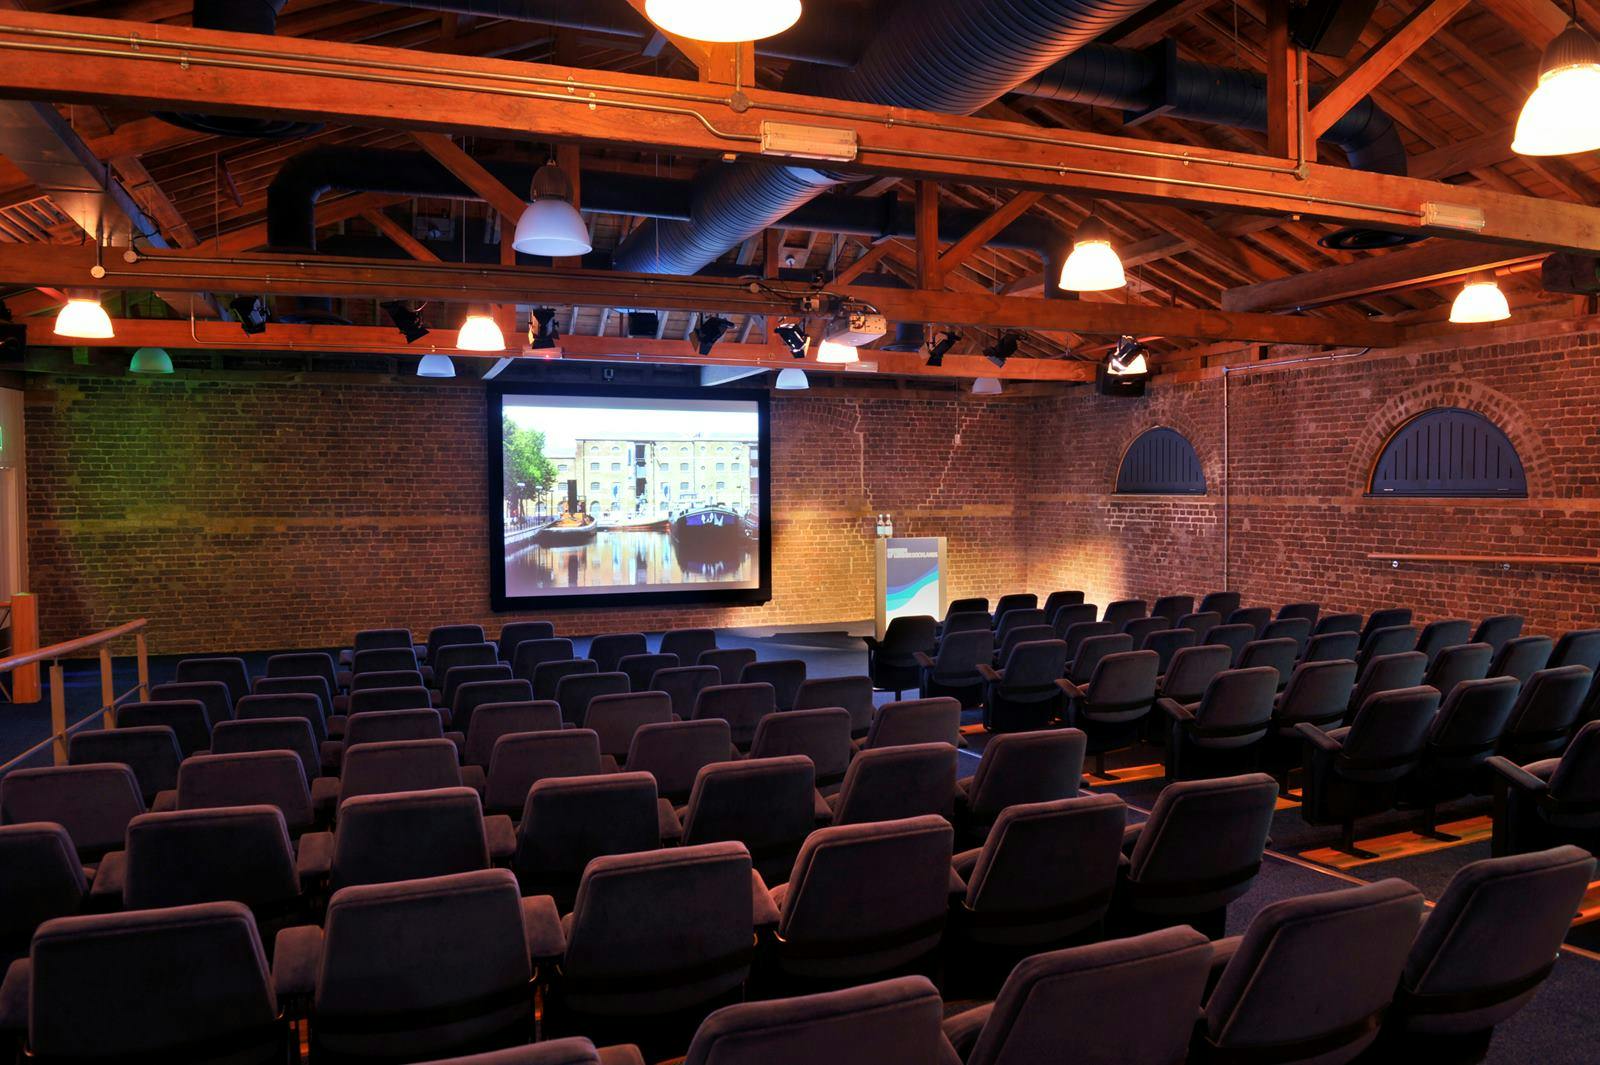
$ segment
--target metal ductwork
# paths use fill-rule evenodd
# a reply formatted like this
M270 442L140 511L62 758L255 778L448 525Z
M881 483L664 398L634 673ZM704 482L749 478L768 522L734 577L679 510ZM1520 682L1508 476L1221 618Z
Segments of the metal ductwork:
M277 19L288 0L193 0L192 25L197 28L272 36L276 31ZM285 139L303 136L321 129L321 124L259 117L214 115L184 112L157 112L157 116L175 125L210 135L231 136L261 139Z
M860 61L846 71L797 70L785 86L793 91L868 103L969 115L1091 41L1149 4L1146 0L903 0L878 24ZM624 271L689 275L698 272L733 246L773 225L849 175L820 169L749 163L713 166L700 181L689 223L645 222L617 251L616 266Z

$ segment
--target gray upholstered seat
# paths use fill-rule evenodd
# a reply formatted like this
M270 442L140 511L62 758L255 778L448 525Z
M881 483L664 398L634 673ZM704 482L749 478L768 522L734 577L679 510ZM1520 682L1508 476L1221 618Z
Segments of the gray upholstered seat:
M1423 683L1439 690L1442 699L1448 698L1453 688L1462 681L1481 679L1488 676L1494 653L1492 647L1486 643L1473 643L1444 649L1429 667L1424 677Z
M1036 608L1016 608L995 616L995 643L1003 648L1008 637L1017 630L1027 628L1049 627L1048 618L1044 611Z
M507 1048L475 1054L433 1060L419 1065L647 1065L636 1046L616 1045L597 1048L589 1039L580 1036L543 1040L536 1044Z
M982 702L985 682L977 668L993 660L993 632L985 625L969 630L945 633L933 657L918 652L918 660L922 667L919 688L923 697L949 696L958 699L964 708L976 707Z
M696 659L695 665L712 666L719 670L721 684L736 684L745 666L757 660L757 654L753 648L718 648L713 650L705 651Z
M756 728L762 718L778 710L773 685L764 682L716 685L702 689L697 698L693 716L696 721L713 717L728 722L733 743L741 750L747 750L754 738Z
M247 806L151 813L134 818L128 827L125 851L109 855L95 881L96 896L120 889L118 902L128 909L149 909L230 900L251 907L260 921L301 912L305 903L294 850L281 811L270 805Z
M860 752L851 763L839 792L826 799L836 825L892 820L933 813L948 820L953 818L957 755L954 747L943 742L879 748Z
M1017 610L1029 610L1038 608L1038 599L1036 594L1030 593L1008 593L1000 596L996 603L993 613L997 624L1004 615Z
M1421 807L1424 813L1422 833L1437 836L1437 805L1479 790L1480 768L1497 748L1517 699L1519 685L1513 677L1502 676L1459 682L1444 700L1428 734L1419 764L1402 789L1409 804Z
M407 685L392 687L360 688L351 692L348 704L349 711L344 725L348 728L348 718L365 713L432 709L432 699L426 688L420 685Z
M1363 671L1371 661L1378 657L1415 651L1418 631L1413 625L1396 625L1372 630L1364 635L1357 657L1358 665ZM1429 665L1430 670L1438 660L1437 655Z
M1279 674L1275 687L1279 692L1286 686L1295 666L1299 647L1292 638L1282 637L1274 639L1258 639L1247 643L1241 651L1236 668L1249 669L1260 667L1271 667Z
M1411 626L1413 621L1413 611L1408 608L1382 608L1372 612L1366 619L1360 630L1362 648L1364 648L1376 632L1386 628Z
M1158 679L1157 696L1185 704L1198 701L1214 677L1231 666L1232 650L1222 645L1202 644L1198 646L1182 648L1175 653L1169 665Z
M1496 752L1518 764L1561 755L1577 727L1585 699L1592 685L1593 674L1580 663L1538 670L1522 686Z
M851 736L865 736L870 729L875 709L873 696L874 688L880 686L872 676L843 676L823 678L809 678L802 683L796 698L794 710L799 711L831 707L843 708L851 715ZM915 680L905 687L916 688Z
M1524 684L1535 673L1547 665L1554 649L1553 640L1544 636L1519 636L1507 641L1496 651L1486 675L1490 677L1510 676Z
M985 663L978 665L978 672L985 678L983 714L983 727L992 732L1020 731L1043 727L1059 716L1065 706L1065 691L1061 682L1068 658L1066 642L1054 638L1022 643L1013 648L1002 669L997 671Z
M513 662L517 648L523 641L555 638L554 624L545 620L509 622L503 626L496 641L501 661Z
M535 700L532 685L522 678L499 677L467 681L457 686L445 718L452 729L465 735L471 734L477 709L492 704L515 704L538 703L545 706L556 705L551 697Z
M1523 630L1524 618L1520 615L1502 614L1485 617L1478 625L1474 631L1471 642L1488 644L1496 654L1506 642L1519 636Z
M813 762L817 788L830 788L842 782L853 753L851 741L851 716L847 710L835 706L767 715L758 723L749 754L751 758L770 758L803 754Z
M920 676L917 654L932 654L937 647L938 629L937 620L927 614L891 618L881 641L872 635L865 638L868 653L867 670L870 687L894 692L897 699L904 690L918 688Z
M207 750L210 745L211 721L204 704L194 699L174 699L145 702L124 703L117 708L115 718L117 726L130 728L163 727L171 730L184 757Z
M1311 636L1312 621L1305 618L1286 618L1280 617L1271 621L1262 629L1260 639L1264 640L1285 639L1294 640L1296 647L1296 658L1300 656Z
M319 705L318 716L322 725L322 733L318 737L319 741L327 737L328 718L336 712L336 699L345 699L345 696L335 696L336 687L320 676L310 675L288 677L267 675L256 679L253 686L253 696L308 695L314 697ZM235 705L235 717L245 716L241 709L248 701L248 697ZM279 716L277 710L268 713L258 712L257 716ZM344 703L338 703L338 709L343 709ZM318 727L314 720L313 725L314 730Z
M341 799L346 800L355 796L404 791L459 787L463 784L456 745L448 739L420 739L357 744L346 747L341 778Z
M672 712L676 717L686 720L692 717L695 704L700 692L706 688L721 683L721 672L713 666L683 665L658 669L651 677L646 686L648 690L666 692L671 700Z
M997 666L1003 665L1009 658L1012 652L1019 644L1056 639L1054 629L1047 625L1027 625L1010 628L999 643L993 662Z
M591 641L587 657L596 662L598 672L610 672L619 671L621 658L631 655L648 653L648 646L645 636L641 633L611 633L594 636Z
M629 772L581 777L545 778L535 783L528 792L517 833L517 849L512 865L524 894L550 894L561 907L570 907L583 871L594 857L657 849L660 844L661 819L655 782L649 774Z
M353 675L349 684L349 690L352 696L361 691L384 688L397 688L420 689L426 693L427 688L420 670L413 668L400 670L379 670Z
M1110 602L1106 605L1101 620L1112 626L1113 630L1120 633L1128 622L1148 615L1148 606L1144 599L1123 599Z
M259 691L240 700L235 706L235 722L263 718L301 717L306 721L317 745L328 738L328 725L324 702L318 695L308 692L267 692Z
M1204 638L1206 645L1218 645L1227 647L1229 651L1230 669L1238 663L1246 645L1256 639L1254 625L1241 623L1218 625L1210 629Z
M1272 619L1272 613L1270 608L1258 606L1252 607L1240 607L1227 615L1227 624L1245 624L1251 626L1254 631L1253 639L1259 639L1266 626Z
M1205 772L1220 762L1239 768L1241 763L1258 764L1260 745L1270 731L1279 673L1271 666L1227 670L1215 675L1198 703L1186 705L1163 698L1157 706L1172 720L1166 754L1166 777L1176 780Z
M1080 590L1057 590L1048 593L1042 606L1048 617L1053 619L1055 612L1063 606L1081 604L1085 601L1085 593Z
M46 920L78 913L88 892L88 881L73 842L63 825L45 820L0 826L0 967L26 955L34 930Z
M326 681L330 694L339 687L337 667L333 656L326 652L313 651L276 654L268 657L265 664L264 678L277 678L317 676ZM257 678L257 686L261 678Z
M1065 653L1069 663L1064 672L1056 675L1064 675L1075 684L1084 684L1088 683L1100 661L1109 655L1133 651L1135 648L1133 638L1125 633L1114 632L1086 636L1074 646L1070 634L1063 642L1066 646Z
M213 730L211 754L227 754L256 751L291 750L298 756L308 781L322 776L322 754L309 722L305 718L296 716L241 719L222 722ZM169 788L177 787L175 774Z
M1305 663L1322 661L1355 660L1359 652L1359 633L1346 631L1315 634L1306 642L1300 660ZM1426 661L1424 657L1423 668L1426 669Z
M1215 591L1205 594L1198 608L1201 612L1212 611L1226 617L1241 606L1242 597L1240 593L1232 591Z
M1091 603L1064 604L1049 614L1052 627L1058 637L1065 639L1075 625L1095 625L1098 633L1109 633L1113 631L1109 625L1100 626L1098 605Z
M87 764L12 770L0 779L0 824L15 825L33 822L59 823L69 836L81 860L92 862L109 850L120 847L129 820L147 810L134 772L125 764Z
M1600 842L1600 722L1589 722L1579 729L1563 756L1519 766L1505 758L1493 757L1487 762L1496 776L1492 852L1495 856L1528 852L1569 842L1593 851Z
M1555 668L1573 665L1582 665L1594 672L1600 671L1600 629L1582 629L1563 633L1556 643L1546 668Z
M617 663L617 671L625 674L629 678L630 690L636 692L656 690L651 682L657 672L677 667L680 663L677 656L657 653L644 653L624 655Z
M302 839L302 851L318 844L332 849L332 859L328 872L330 891L357 884L383 883L466 872L490 867L491 853L479 796L472 788L459 787L358 796L340 804L338 828L331 841L319 841L310 836ZM508 847L512 836L509 819L502 818L501 835Z
M681 803L687 800L703 767L734 758L730 729L727 722L717 717L696 720L655 722L642 725L633 734L626 757L628 771L649 773L655 780L659 796L674 803Z
M561 709L563 721L580 726L586 725L586 712L590 701L597 696L625 694L629 692L628 679L624 673L614 672L575 674L562 677L557 684L555 698Z
M598 735L591 729L572 729L504 734L496 741L489 760L485 796L485 811L521 817L530 789L539 781L548 778L594 776L603 772Z
M443 648L469 644L481 644L485 642L485 634L481 625L469 623L455 623L431 627L421 653L421 658L437 668L439 653Z
M161 792L175 788L179 765L182 757L175 734L169 726L153 725L82 731L73 734L68 741L68 764L121 763L132 769L147 806Z
M1181 617L1177 623L1177 627L1190 629L1196 632L1199 643L1203 644L1207 642L1210 631L1223 623L1222 615L1215 611L1195 611Z
M1313 635L1319 635L1346 632L1356 633L1359 640L1363 624L1363 617L1359 613L1345 612L1322 615L1318 620L1313 631Z
M567 638L547 637L521 640L513 649L511 661L514 675L531 682L537 667L547 662L572 660L575 658L573 641Z
M707 628L688 628L667 631L662 635L659 648L661 653L676 655L680 663L686 665L698 665L701 654L717 649L715 630Z
M861 745L864 749L919 743L943 742L955 746L959 744L961 707L957 700L949 698L927 698L886 703L877 709L868 732Z
M1305 620L1309 626L1314 626L1320 614L1320 604L1315 602L1296 602L1283 604L1276 613L1275 620Z
M1081 729L1069 728L995 735L985 746L974 774L956 782L956 819L963 841L980 842L1003 810L1011 806L1073 798L1078 794L1087 740Z
M1358 680L1347 707L1346 722L1352 722L1355 714L1373 695L1422 685L1428 668L1426 656L1414 651L1399 654L1380 656L1371 660L1364 666L1358 666Z
M230 706L240 698L250 694L250 681L247 667L243 658L232 656L183 658L175 665L174 680L180 683L218 681L228 686Z
M740 676L740 685L767 683L773 688L776 710L787 711L795 708L800 686L806 680L806 665L803 659L761 660L746 665Z
M816 783L814 767L808 758L798 755L770 758L758 758L705 765L698 773L685 808L679 814L683 846L729 840L744 843L757 870L768 884L786 881L801 845L816 825Z
M1430 665L1445 648L1465 644L1471 642L1472 623L1468 619L1458 618L1445 618L1431 621L1424 625L1417 638L1415 649L1427 656Z
M1139 649L1143 647L1149 636L1157 632L1169 630L1172 623L1166 618L1157 616L1132 619L1124 624L1122 631L1132 639L1134 649Z
M180 767L174 807L181 810L207 809L248 805L270 805L279 809L291 834L297 836L312 826L314 819L313 797L299 756L290 750L203 755L187 758Z
M1181 649L1197 646L1197 635L1192 629L1180 628L1169 628L1150 633L1136 650L1153 650L1158 656L1158 675L1166 674L1175 656Z
M1277 696L1265 750L1268 768L1277 775L1285 791L1289 772L1301 765L1304 743L1297 729L1298 724L1305 723L1323 730L1339 727L1347 711L1347 705L1355 684L1357 668L1353 661L1347 660L1309 661L1297 666L1284 690Z
M563 730L559 704L552 700L517 700L491 702L478 705L470 715L462 755L463 764L480 766L487 769L498 741L505 735Z
M534 699L555 699L563 681L570 677L602 673L597 662L590 658L574 659L569 658L543 662L534 668L531 679Z
M590 700L583 723L599 736L602 755L609 755L621 761L627 757L635 732L646 724L671 722L672 716L671 699L666 693L648 691L596 696Z
M1159 655L1151 650L1116 652L1101 658L1086 683L1069 687L1069 701L1065 718L1068 724L1082 731L1087 738L1087 750L1095 756L1095 772L1104 775L1104 757L1107 752L1133 746L1155 701L1158 681Z
M379 672L420 670L420 663L413 648L385 647L366 650L356 650L352 660L352 676L359 676L366 673Z
M1151 616L1162 617L1176 624L1183 617L1194 612L1195 600L1192 595L1182 594L1162 595L1155 599L1150 610Z
M440 693L439 705L448 706L452 705L455 689L461 682L460 678L452 678L452 671L459 668L496 666L504 668L506 675L510 675L511 665L501 662L498 645L487 642L444 645L440 647L432 663L435 690ZM476 678L482 674L472 674Z

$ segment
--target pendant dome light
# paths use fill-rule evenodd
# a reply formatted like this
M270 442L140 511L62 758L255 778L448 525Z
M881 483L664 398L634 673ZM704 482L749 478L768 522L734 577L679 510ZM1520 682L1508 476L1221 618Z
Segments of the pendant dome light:
M59 312L54 325L54 333L59 336L83 339L109 339L114 337L114 330L110 319L94 294L72 293Z
M423 356L419 362L417 370L417 376L427 378L455 378L455 370L453 362L448 355L431 353Z
M1511 318L1511 313L1507 299L1492 274L1477 274L1469 279L1453 303L1449 321L1455 324L1481 324L1501 321Z
M458 333L456 348L463 351L484 352L500 352L505 350L506 344L503 333L493 317L486 313L476 312L468 315Z
M816 359L818 363L839 365L859 363L859 353L856 347L833 340L823 340L817 348Z
M562 170L552 159L536 172L531 189L532 201L523 211L517 223L513 244L515 250L522 253L554 257L582 256L593 250L587 227L578 209L572 204L570 183Z
M780 371L775 382L775 387L780 390L806 390L810 387L806 373L799 368L789 367Z
M1548 45L1541 63L1538 84L1520 111L1511 148L1517 154L1535 156L1570 155L1600 149L1600 45L1578 23L1576 1L1573 0L1571 23Z
M1062 269L1059 287L1069 291L1106 291L1125 287L1126 279L1121 260L1113 246L1110 230L1096 213L1091 213L1079 227L1074 238L1074 247Z
M136 350L132 355L128 369L130 373L152 375L169 375L175 372L169 353L161 348L145 347Z
M798 21L802 10L801 0L646 0L645 15L664 32L693 40L717 43L733 43L757 40L772 36L786 30Z
M989 377L981 377L974 380L971 389L972 395L989 396L1002 394L1003 388L1000 379Z

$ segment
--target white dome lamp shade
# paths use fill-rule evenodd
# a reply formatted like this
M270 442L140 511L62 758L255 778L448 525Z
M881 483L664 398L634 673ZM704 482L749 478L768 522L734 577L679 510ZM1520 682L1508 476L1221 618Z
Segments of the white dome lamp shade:
M816 354L816 361L821 364L845 365L859 363L859 351L855 346L828 339L819 344Z
M757 40L775 35L794 25L801 15L801 0L646 0L645 15L664 32L693 40L717 43L733 43Z
M463 351L492 353L505 351L506 343L502 330L491 315L481 312L475 312L468 315L458 332L456 348Z
M590 253L592 246L587 227L579 211L570 201L570 187L563 171L553 162L548 162L537 171L532 186L532 201L523 211L516 226L513 247L518 252L555 258L579 256Z
M1126 278L1121 260L1113 246L1110 230L1097 214L1091 213L1080 226L1075 236L1073 249L1062 269L1059 288L1069 291L1106 291L1126 287Z
M145 347L136 350L132 355L128 369L130 373L152 375L169 375L174 373L174 367L168 352L161 348Z
M981 377L974 380L971 389L972 395L987 396L1000 395L1004 391L1000 379L989 377Z
M59 310L54 326L54 334L64 337L83 339L109 339L114 337L114 330L110 319L95 293L69 292L67 301Z
M1477 274L1470 277L1451 306L1450 322L1454 324L1483 324L1503 321L1511 318L1511 311L1506 297L1492 274Z
M1511 147L1517 154L1533 156L1571 155L1600 149L1600 45L1578 24L1575 2L1572 22L1551 42L1544 53L1537 85L1520 112Z
M790 391L805 390L809 389L809 383L806 373L798 368L791 367L780 370L775 383L775 387L780 390Z
M437 353L430 353L422 357L417 368L417 376L427 378L455 378L455 372L453 362L449 356Z

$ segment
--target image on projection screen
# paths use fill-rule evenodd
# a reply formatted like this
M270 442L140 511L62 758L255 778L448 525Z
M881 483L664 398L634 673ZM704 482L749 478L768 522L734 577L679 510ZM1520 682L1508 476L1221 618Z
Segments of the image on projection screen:
M509 599L647 592L704 592L762 587L761 405L755 401L507 394L501 406L504 595Z

